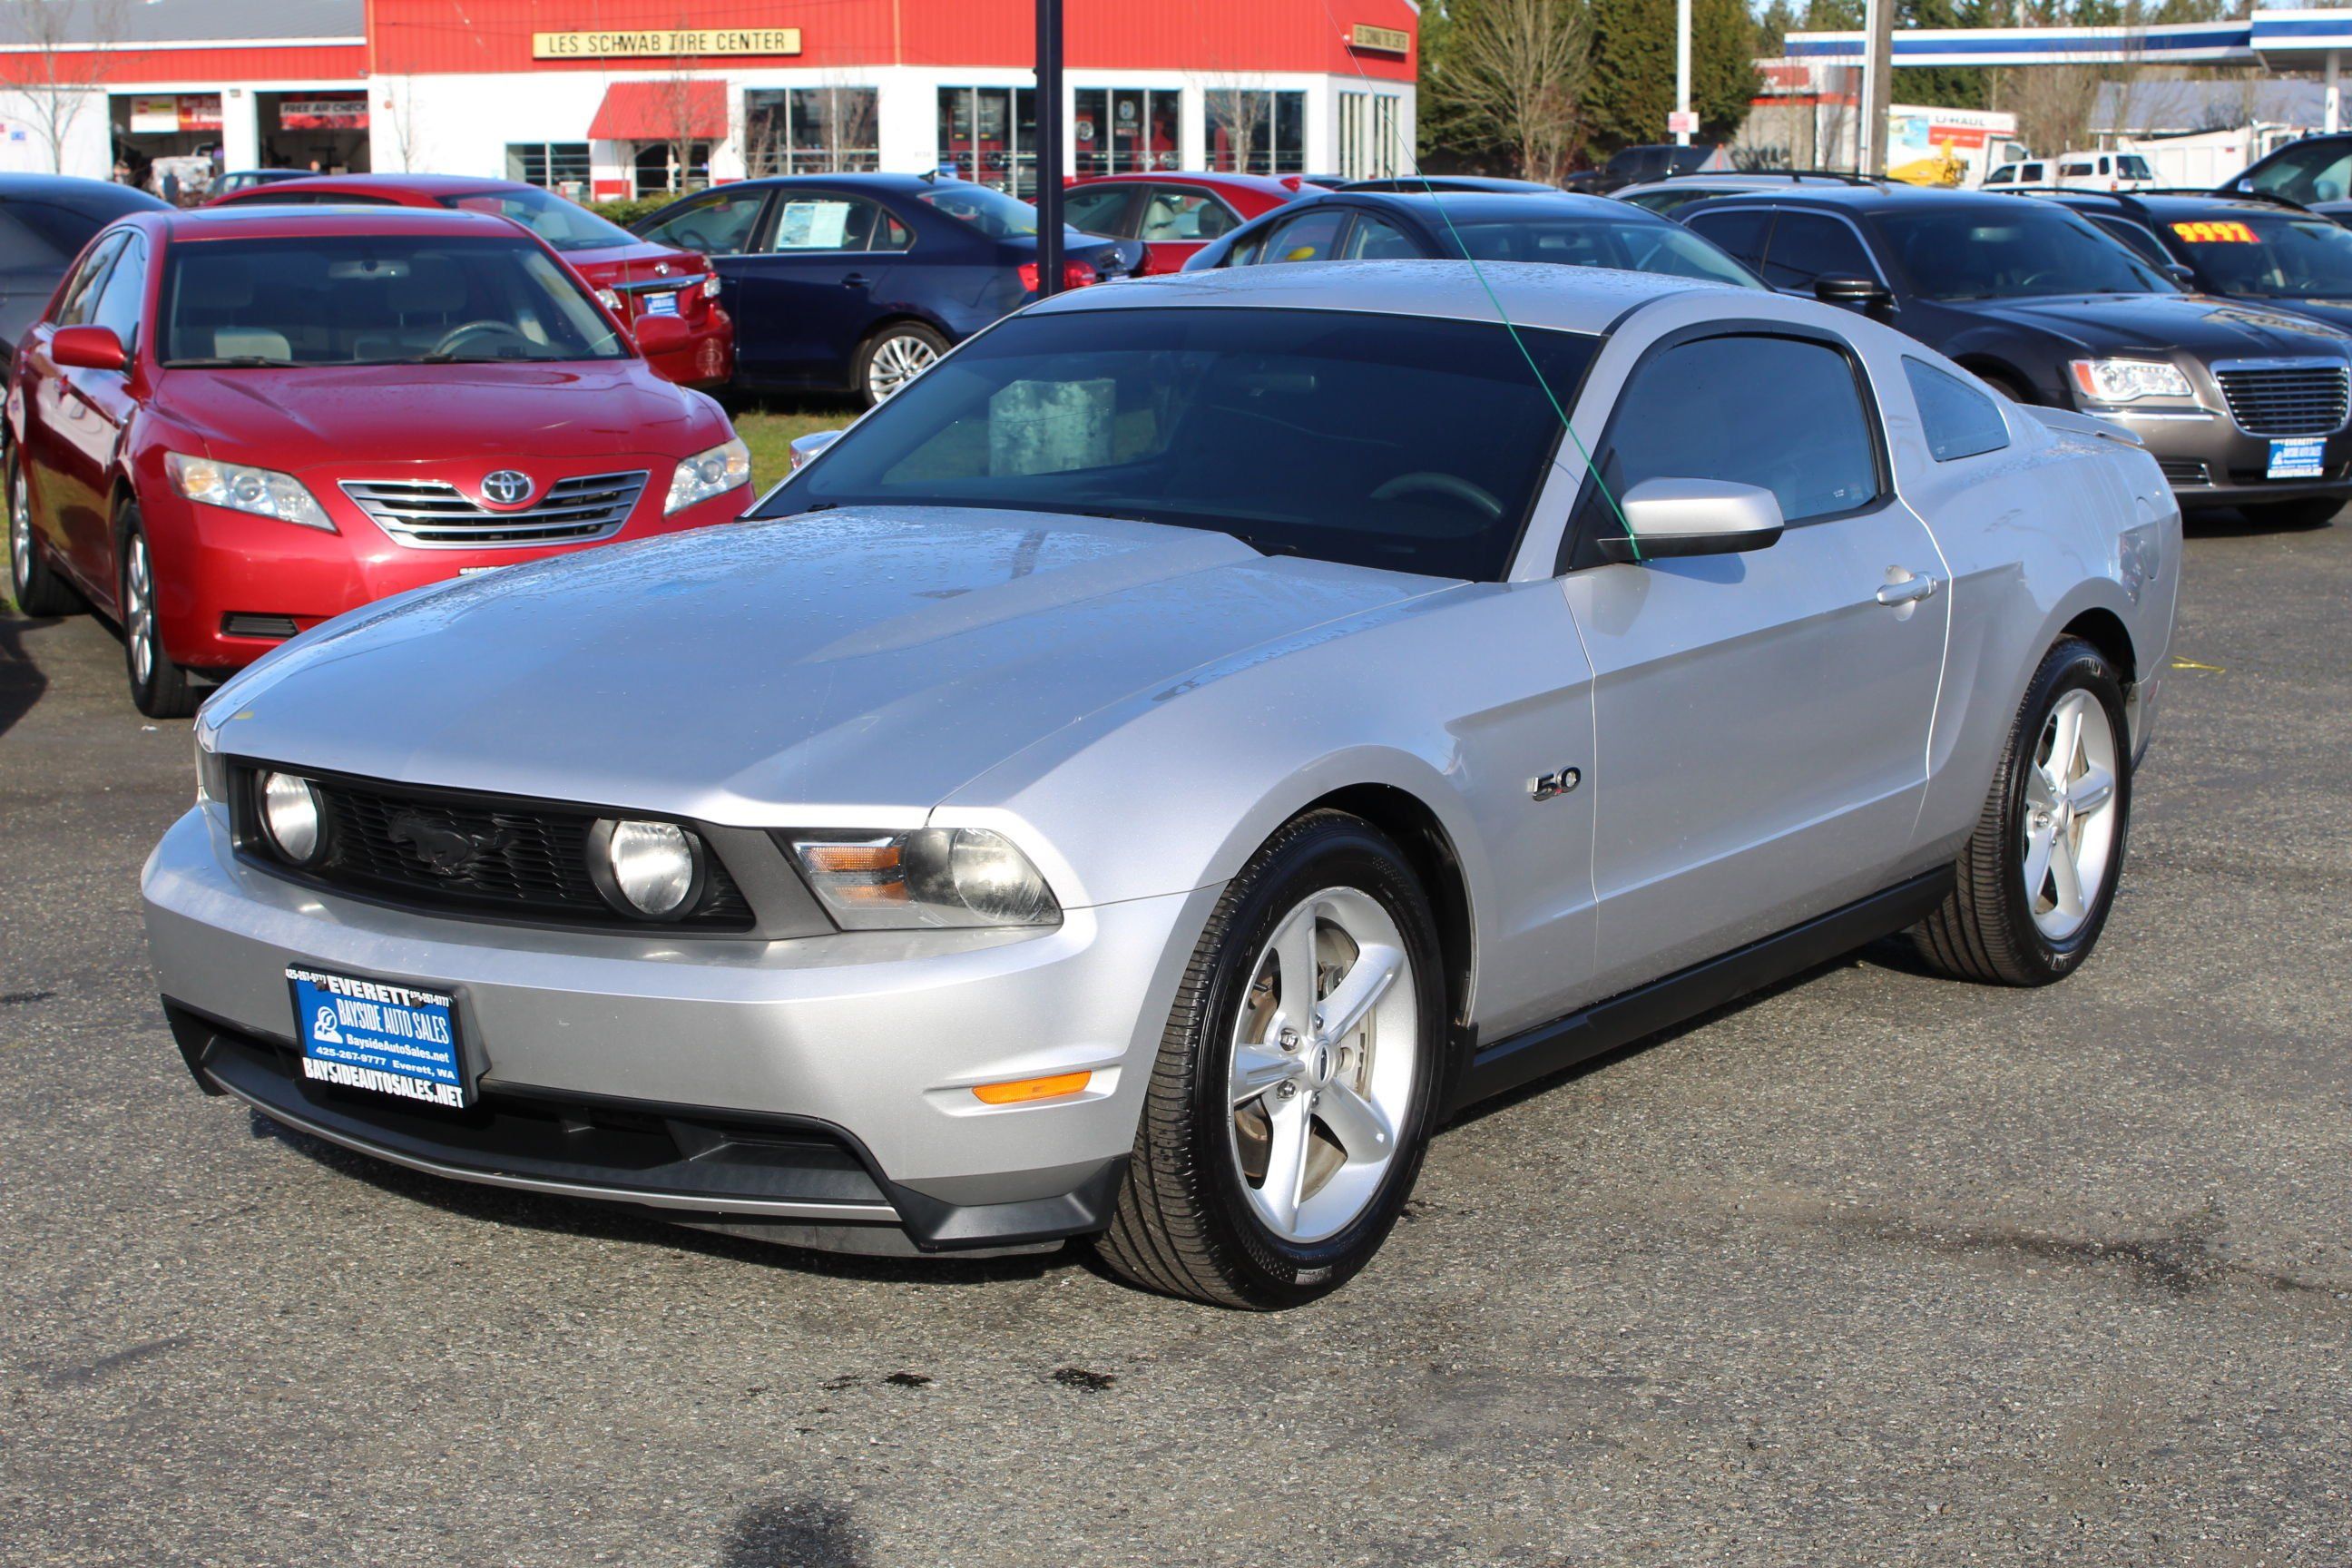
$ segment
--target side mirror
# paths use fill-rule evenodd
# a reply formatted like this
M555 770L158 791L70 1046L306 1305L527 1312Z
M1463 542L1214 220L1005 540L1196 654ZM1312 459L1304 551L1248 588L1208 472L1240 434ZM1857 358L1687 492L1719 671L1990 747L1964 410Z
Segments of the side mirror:
M1894 301L1888 289L1875 279L1846 274L1826 274L1816 279L1813 287L1815 298L1822 302L1873 314L1890 309Z
M1631 535L1601 540L1601 553L1610 562L1622 563L1740 552L1768 547L1780 538L1785 523L1775 493L1760 487L1707 479L1654 479L1635 484L1619 499Z
M58 328L53 335L49 350L52 359L59 367L122 372L129 370L130 357L118 334L110 328L92 325L77 325Z
M845 433L841 430L827 430L810 433L794 438L789 444L791 470L795 472L824 452Z
M2174 281L2187 288L2193 288L2196 282L2196 276L2192 268L2183 263L2171 262L2164 264L2162 271Z
M639 318L634 327L634 336L640 353L647 356L677 351L687 346L691 337L690 329L682 318L672 315L647 315Z

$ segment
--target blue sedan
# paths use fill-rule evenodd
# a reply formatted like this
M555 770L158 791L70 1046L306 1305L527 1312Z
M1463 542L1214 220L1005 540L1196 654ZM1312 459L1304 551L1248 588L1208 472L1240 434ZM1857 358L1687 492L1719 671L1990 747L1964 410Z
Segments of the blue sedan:
M870 405L887 397L955 344L1038 296L1035 209L994 188L943 177L877 174L784 176L733 183L679 199L636 224L635 234L709 257L721 280L721 300L737 326L735 384L748 390L851 390ZM1141 247L1066 230L1065 288L1128 277L1139 260Z

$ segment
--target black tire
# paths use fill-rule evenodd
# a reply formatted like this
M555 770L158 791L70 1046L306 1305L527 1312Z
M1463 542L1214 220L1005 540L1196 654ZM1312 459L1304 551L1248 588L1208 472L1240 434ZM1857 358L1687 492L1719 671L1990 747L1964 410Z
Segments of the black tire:
M1370 823L1327 809L1307 814L1283 827L1225 890L1191 960L1163 1035L1131 1161L1111 1225L1095 1246L1107 1266L1145 1289L1214 1305L1268 1310L1300 1304L1336 1289L1365 1265L1384 1240L1412 1191L1448 1076L1444 973L1435 926L1425 894L1395 845ZM1357 889L1379 902L1402 934L1417 1001L1419 1049L1407 1110L1394 1120L1398 1151L1373 1194L1351 1221L1323 1240L1297 1244L1277 1236L1254 1212L1234 1152L1229 1072L1239 1011L1270 937L1286 914L1309 896L1331 887Z
M2120 680L2106 658L2089 643L2069 637L2053 646L2030 683L1977 828L1956 863L1956 886L1942 906L1912 931L1915 945L1927 964L1947 976L1986 984L2034 987L2063 979L2089 955L2105 926L2125 864L2131 805L2130 742ZM2105 876L2079 929L2055 941L2036 922L2026 883L2023 838L2031 807L2026 794L2047 720L2062 698L2076 689L2089 692L2105 714L2117 754L2113 772L2113 837Z
M134 704L142 714L156 719L177 719L192 716L199 703L190 675L169 658L155 623L152 604L156 585L152 563L135 501L126 504L118 521L119 608L125 651L126 674ZM143 565L145 574L144 605L134 603L135 579Z
M2296 530L2315 528L2329 523L2345 506L2341 499L2321 497L2243 505L2241 510L2251 522L2261 527Z
M877 391L877 382L889 379L886 374L894 347L916 354L928 354L932 361L945 353L950 346L944 335L919 321L897 321L879 329L860 346L853 364L853 386L864 405L870 407L887 397L903 381Z
M30 525L28 495L25 492L20 463L12 449L7 455L5 472L5 504L8 520L10 592L20 612L29 616L53 616L79 612L89 607L79 594L58 575L44 556Z
M2007 374L1993 370L1980 370L1976 372L1979 378L1996 389L2014 403L2023 406L2031 406L2042 402L2032 391L2016 378Z

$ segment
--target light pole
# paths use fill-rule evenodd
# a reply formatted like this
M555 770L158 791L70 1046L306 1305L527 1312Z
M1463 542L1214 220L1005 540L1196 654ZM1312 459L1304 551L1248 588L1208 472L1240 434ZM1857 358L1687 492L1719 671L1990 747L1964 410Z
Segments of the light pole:
M1676 114L1674 140L1676 144L1687 146L1691 141L1688 118L1691 100L1691 64L1692 0L1677 0L1676 79Z
M1865 12L1866 50L1860 110L1862 120L1857 139L1857 173L1873 177L1885 174L1891 76L1891 39L1895 0L1867 0Z
M1036 185L1038 293L1041 299L1059 291L1063 282L1063 47L1062 0L1036 0L1036 95L1037 99Z

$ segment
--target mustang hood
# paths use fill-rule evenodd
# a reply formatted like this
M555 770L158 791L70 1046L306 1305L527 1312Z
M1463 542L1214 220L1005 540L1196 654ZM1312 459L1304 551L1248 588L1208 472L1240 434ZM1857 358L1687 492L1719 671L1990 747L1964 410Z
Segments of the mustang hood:
M388 779L667 812L746 825L783 824L802 805L927 808L1035 741L1125 696L1215 661L1444 589L1442 581L1289 558L1265 559L1231 536L1148 524L1026 512L875 509L751 522L509 569L352 613L297 641L225 686L205 713L228 753Z
M297 472L325 463L401 462L469 458L572 458L623 453L675 454L690 449L695 428L709 426L708 445L725 438L709 405L660 380L639 360L547 364L194 368L165 370L156 401L162 413L204 437L213 457Z
M2039 328L2090 353L2137 353L2164 355L2178 348L2202 358L2295 356L2344 356L2352 346L2352 337L2311 318L2209 296L2150 295L2096 295L1955 303L1950 308Z

